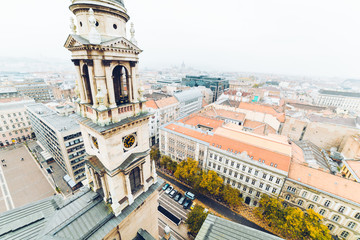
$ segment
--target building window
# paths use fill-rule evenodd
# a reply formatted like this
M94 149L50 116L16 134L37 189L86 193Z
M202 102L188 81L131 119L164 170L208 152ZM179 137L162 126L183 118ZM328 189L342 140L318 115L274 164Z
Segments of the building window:
M243 180L244 175L241 174L240 176L240 180Z
M252 169L253 168L249 168L248 170L248 174L249 172L251 175Z
M258 192L256 193L256 197L260 197L260 194L262 193Z
M265 172L262 177L264 179L266 179L267 174Z
M333 221L338 222L338 220L341 218L337 215L334 215L332 219Z
M303 200L299 200L297 204L300 206L302 206L303 202Z
M357 213L355 216L356 219L360 220L360 213Z
M318 196L316 195L313 197L313 201L317 202L318 198Z
M302 194L302 197L306 198L305 197L307 196L307 192L305 190Z
M225 173L226 175L227 169L228 168L224 168L223 173Z
M349 233L350 232L344 231L341 233L341 237L345 239L348 237Z
M286 200L290 200L291 196L290 194L287 194L285 197Z
M263 183L260 183L259 186L259 188L262 188L263 187Z
M338 211L341 213L343 213L345 209L345 207L343 206L341 206Z
M243 166L242 169L242 171L245 171L246 170L246 166Z
M252 183L252 185L255 185L256 182L253 178Z
M267 185L265 189L267 191L269 191L270 187L270 185Z
M227 158L225 161L225 164L228 164L229 162L229 160Z
M319 212L320 215L324 215L326 211L323 209L322 208Z
M248 183L249 181L249 176L248 178L247 176L245 181Z
M280 179L278 177L276 180L276 184L279 184L280 183Z
M254 175L257 176L258 176L259 171L257 170L255 170Z
M308 209L313 209L314 207L314 205L313 204L309 204Z
M349 228L353 229L356 225L357 224L353 222L349 222L348 227Z
M228 174L231 176L232 174L232 169L231 171L230 169Z
M275 194L277 190L276 188L273 188L272 191L273 194Z
M238 168L239 170L240 164L238 162L236 168Z
M272 181L273 180L273 176L270 176L269 179L269 181Z
M230 184L230 179L227 179L227 184Z
M234 174L234 178L237 178L238 174L236 171Z
M335 226L332 224L328 224L328 228L331 232L333 230Z
M232 161L231 164L232 168L234 165L234 161Z
M210 162L208 162L208 166L210 167L212 163Z
M244 186L243 189L243 191L246 191L247 187L248 186Z
M129 175L130 183L132 194L136 192L141 185L140 170L140 169L138 166L131 171Z
M221 167L219 164L217 170L220 171Z
M253 191L253 189L251 187L249 190L249 194L251 195Z
M328 200L326 200L324 204L324 206L329 207L329 206L331 202Z
M217 164L213 163L213 168L216 169L216 165Z

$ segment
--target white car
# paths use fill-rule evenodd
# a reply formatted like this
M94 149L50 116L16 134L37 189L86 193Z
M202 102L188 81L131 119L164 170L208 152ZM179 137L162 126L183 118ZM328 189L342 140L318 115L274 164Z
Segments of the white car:
M172 188L174 187L170 186L166 189L165 193L168 194L174 189Z

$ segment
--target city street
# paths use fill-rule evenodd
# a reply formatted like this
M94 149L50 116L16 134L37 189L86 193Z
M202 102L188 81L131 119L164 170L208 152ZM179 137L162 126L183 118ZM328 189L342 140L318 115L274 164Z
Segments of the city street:
M236 213L235 213L230 209L205 196L200 194L196 194L196 199L208 206L215 211L233 221L244 225L270 234L273 234L254 223L246 219L240 215ZM162 173L158 171L157 172L157 173L160 177L174 185L184 191L191 191L191 189L180 183L168 177Z

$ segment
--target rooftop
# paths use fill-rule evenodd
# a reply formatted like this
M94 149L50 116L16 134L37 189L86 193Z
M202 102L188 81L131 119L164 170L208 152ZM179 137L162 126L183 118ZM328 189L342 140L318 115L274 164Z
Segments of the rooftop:
M146 102L146 107L155 109L159 109L158 108L154 100L149 100L147 101Z
M178 103L178 100L174 97L166 97L168 98L159 99L161 100L156 100L155 102L158 107L159 108L163 108Z
M44 121L60 132L65 132L69 131L78 130L80 131L80 127L76 120L73 117L77 114L73 114L69 116L62 116L58 114L53 110L40 103L35 103L37 104L33 104L27 105L27 109Z
M301 183L315 188L340 197L349 200L358 204L360 204L360 183L356 182L325 172L324 171L306 166L305 165L292 162L290 168L288 178L296 181Z
M358 123L356 118L351 118L335 117L329 118L331 117L326 117L318 115L312 114L313 115L309 115L308 118L311 122L317 122L333 124L346 126L350 127L357 128L357 125L360 124L360 122Z
M259 104L252 103L240 102L238 108L252 111L256 112L260 112L273 115L275 117L281 122L284 122L285 120L285 114L283 113L278 113L273 107Z
M195 98L203 97L203 96L200 90L196 89L192 89L183 91L180 92L174 93L174 98L175 96L177 100L181 102L191 100Z
M279 240L283 239L256 229L245 226L241 224L237 223L209 214L207 217L195 239L196 240L209 240L207 239L216 240L265 240L263 239L270 240Z
M341 91L327 90L321 89L319 92L320 94L331 95L339 96L350 97L360 98L360 93L356 92L347 92Z
M346 166L349 170L354 178L359 182L360 182L360 161L350 160L345 160L343 161Z
M158 182L150 187L148 191L143 193L130 205L124 209L120 215L116 217L111 213L100 195L84 187L77 193L69 198L64 199L57 195L25 206L21 208L17 208L7 212L0 214L0 238L5 239L102 239L113 229L135 210L153 193L158 189L164 180L158 178Z
M288 171L291 158L291 145L278 139L269 137L259 136L254 134L241 131L234 128L225 126L217 128L213 134L198 130L195 127L183 125L178 123L173 123L163 127L166 129L186 136L187 137L205 142L214 147L233 154L245 154L255 161L260 161L264 164L276 167L276 168L284 171Z
M5 99L0 99L0 111L8 111L12 109L25 108L26 105L35 103L36 102L32 99L26 98L7 98Z
M311 166L316 167L320 167L324 169L329 170L329 167L326 159L322 153L320 148L310 141L295 141L295 144L299 146L303 152L304 160Z
M198 126L200 125L205 126L210 128L215 129L223 125L224 123L224 121L207 117L198 115L197 114L193 114L178 121L185 124L197 127Z

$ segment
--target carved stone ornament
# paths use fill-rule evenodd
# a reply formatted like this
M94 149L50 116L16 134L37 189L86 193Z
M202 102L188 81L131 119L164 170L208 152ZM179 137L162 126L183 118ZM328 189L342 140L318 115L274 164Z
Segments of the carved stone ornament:
M99 107L97 108L99 111L103 111L107 109L107 107L105 105L105 100L106 96L104 92L105 91L103 91L100 89L98 89L98 95L97 93L96 98L99 104Z
M90 24L91 28L88 36L90 44L100 44L101 42L101 36L99 32L97 31L96 26L96 21L97 23L95 16L94 17L94 12L92 8L89 9L89 14L90 16L88 20Z

